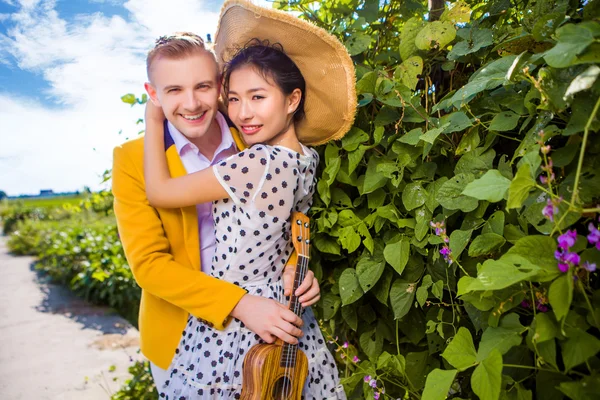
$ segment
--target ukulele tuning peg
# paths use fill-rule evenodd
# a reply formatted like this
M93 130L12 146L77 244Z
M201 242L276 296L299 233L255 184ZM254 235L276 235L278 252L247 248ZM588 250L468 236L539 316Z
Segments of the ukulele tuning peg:
M297 225L301 225L301 220L297 219L299 220L296 221Z
M302 237L300 236L298 236L297 239L300 243L302 241Z
M304 242L306 242L306 244L310 244L310 240L308 239Z
M307 221L305 224L304 222L304 227L307 228L309 227L309 225Z

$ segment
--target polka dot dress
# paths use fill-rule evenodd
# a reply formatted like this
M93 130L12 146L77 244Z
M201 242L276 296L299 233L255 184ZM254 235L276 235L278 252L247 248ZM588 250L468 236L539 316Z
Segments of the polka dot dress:
M215 223L216 248L212 266L206 271L215 277L229 281L244 288L251 294L275 299L287 305L283 295L282 271L293 250L290 216L293 211L308 212L315 186L315 172L319 155L312 149L303 146L304 155L280 146L256 145L212 167L217 177L231 198L214 202L213 214ZM242 369L244 356L251 347L262 342L261 338L245 327L241 321L233 319L223 331L213 328L203 320L190 316L174 358L169 368L170 378L159 391L160 397L169 400L214 399L240 399L242 384ZM345 399L344 391L339 382L338 373L333 357L328 350L311 308L306 308L303 314L303 336L299 340L299 347L309 359L309 373L303 391L302 399Z

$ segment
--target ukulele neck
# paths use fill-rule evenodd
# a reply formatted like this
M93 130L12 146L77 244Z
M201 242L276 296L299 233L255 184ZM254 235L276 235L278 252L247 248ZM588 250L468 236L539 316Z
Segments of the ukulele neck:
M308 258L299 254L295 274L294 283L289 305L289 309L295 313L299 317L301 317L302 307L297 296L295 294L296 289L300 286L304 279L308 270ZM297 348L297 344L284 343L283 345L281 361L281 366L289 366L293 367L295 365Z

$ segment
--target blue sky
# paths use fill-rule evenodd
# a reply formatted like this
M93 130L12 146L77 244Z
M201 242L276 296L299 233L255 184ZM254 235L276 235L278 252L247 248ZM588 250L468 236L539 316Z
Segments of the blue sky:
M142 107L131 107L121 102L120 97L127 93L142 94L145 80L145 55L157 36L187 29L202 35L214 34L222 1L203 0L0 0L0 155L0 188L10 195L35 194L41 190L72 191L88 186L94 189L102 188L100 175L112 165L112 148L128 138L135 137L140 128L135 122L143 113Z

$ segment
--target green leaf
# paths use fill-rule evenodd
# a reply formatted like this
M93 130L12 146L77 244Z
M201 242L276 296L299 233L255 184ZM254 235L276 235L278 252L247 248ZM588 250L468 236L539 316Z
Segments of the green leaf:
M422 187L420 183L409 183L404 189L402 193L402 200L405 207L409 211L424 205L429 193Z
M456 335L448 345L442 354L442 357L446 359L451 365L461 371L463 371L471 367L476 364L477 353L473 341L470 331L464 327L460 327Z
M362 289L365 292L369 291L377 282L380 278L385 268L385 261L378 257L370 256L364 253L363 255L359 260L356 267L359 282Z
M368 163L363 185L363 194L371 193L377 189L384 186L388 180L381 172L378 172L378 166L387 161L377 157L371 157Z
M565 98L571 97L580 92L592 88L597 79L600 74L600 68L596 65L592 65L583 72L573 79L567 90L564 95Z
M315 246L320 252L325 253L340 255L340 246L335 239L327 235L323 234L319 234L314 237L313 242Z
M505 56L488 64L477 71L471 77L468 83L459 89L453 96L451 100L452 103L455 107L460 109L464 104L468 104L474 97L477 94L485 90L490 90L495 88L504 83L506 74L508 70L511 66L516 56Z
M352 303L361 298L364 293L360 286L359 280L355 270L351 268L346 268L343 272L339 279L339 290L343 305L347 305Z
M462 195L462 192L467 185L474 180L473 174L458 174L447 181L439 188L436 199L444 208L451 210L459 209L464 212L469 212L475 210L479 204L477 199L467 196Z
M454 230L450 235L450 239L449 246L452 252L453 258L457 259L465 248L471 238L472 230L465 230L467 231L459 230Z
M521 116L511 111L507 111L498 114L493 118L489 126L489 130L496 131L510 131L516 128L519 120Z
M424 134L419 137L419 139L431 144L434 144L435 141L439 135L443 133L444 129L442 128L434 128L429 130Z
M384 256L386 261L396 270L399 275L401 275L408 261L410 254L410 247L409 240L403 238L399 240L399 241L387 244L384 249Z
M360 336L359 341L361 347L365 353L372 360L377 360L377 359L381 353L383 344L383 336L374 329L370 331L365 332ZM373 340L373 335L376 337Z
M512 181L509 188L508 195L507 208L511 209L515 208L520 209L524 202L529 196L530 191L535 187L536 183L531 174L531 170L528 164L524 163L519 168L515 177Z
M425 386L422 396L423 399L432 400L442 400L446 399L450 388L453 382L457 372L456 370L442 370L436 368L427 375Z
M500 327L487 327L481 338L477 355L477 360L480 361L484 360L489 357L491 353L495 350L502 354L506 354L512 347L520 345L522 338L520 333L513 330L507 329Z
M415 39L422 28L424 24L422 20L418 17L414 17L406 21L400 34L400 39L399 52L402 60L406 60L416 53L418 50L415 44Z
M341 300L340 297L328 291L323 297L323 317L325 321L329 320L334 317L338 310L341 304Z
M520 239L508 250L507 254L512 255L517 255L523 257L531 263L539 267L538 273L535 280L550 281L561 274L557 267L557 262L553 255L557 245L555 239L547 236L535 235L530 235Z
M553 339L557 336L558 332L557 326L547 313L537 313L535 317L535 330L532 339L535 343L541 343Z
M341 308L341 313L344 320L348 325L349 327L355 331L357 331L358 327L358 318L357 314L356 309L355 307L346 306Z
M413 303L415 295L415 284L403 281L399 279L392 284L390 292L390 299L394 315L394 319L401 319L409 312Z
M363 32L355 32L346 40L345 45L347 49L349 54L352 56L362 53L368 49L372 40L372 36L367 34Z
M480 178L468 184L462 192L462 194L481 200L486 200L492 202L497 202L503 199L511 183L511 181L503 176L498 170L494 169L488 171Z
M476 257L489 254L496 250L505 244L506 241L503 236L499 235L495 233L486 233L478 236L474 239L469 247L468 254L471 257Z
M475 369L471 378L471 385L476 395L482 400L498 400L500 395L502 376L503 363L502 356L498 351L494 351Z
M479 28L463 28L459 33L463 30L470 32L465 35L466 39L455 44L452 49L448 54L447 58L450 60L456 60L463 56L474 53L485 47L493 44L493 35L491 29Z
M556 30L556 35L558 42L554 47L545 53L545 60L551 67L558 68L564 68L569 66L576 60L576 56L582 52L594 41L594 37L593 33L589 27L582 24L567 24Z
M445 9L440 18L441 21L448 21L454 24L463 23L468 23L470 20L471 10L468 4L461 0L450 4L447 9Z
M450 133L462 131L469 127L471 127L473 124L468 116L464 112L460 111L449 114L443 116L440 120L440 125L443 129L443 132L447 134Z
M361 244L361 238L359 234L355 230L353 226L348 226L342 229L341 229L340 233L339 240L343 248L347 250L350 253L354 252Z
M375 93L375 89L378 77L377 72L371 71L363 75L363 76L356 84L356 88L357 94L371 93ZM353 132L351 130L344 138L349 135ZM358 128L353 127L353 130ZM344 139L341 140L344 141Z
M442 49L452 42L456 36L456 31L453 24L447 21L435 21L426 23L424 28L419 32L415 39L415 44L418 49L423 50L428 50L433 48Z
M136 104L136 96L133 94L129 93L121 97L122 102L132 105Z
M397 67L394 73L395 79L399 80L407 87L413 90L415 90L419 80L418 76L422 74L423 68L423 59L418 56L413 56L403 61L401 65Z
M419 143L421 135L423 134L422 128L415 128L410 131L397 140L398 141L412 145L416 145Z
M548 297L557 320L559 321L567 315L573 298L573 279L570 273L565 273L551 283ZM554 265L556 265L555 261Z
M364 154L367 148L366 146L361 145L355 150L349 153L348 154L348 174L352 174L360 163L364 158Z
M476 128L471 129L464 135L463 135L455 152L457 156L462 154L467 153L475 149L479 145L480 141L479 132L478 128L474 127Z
M588 333L580 329L572 328L567 331L568 339L561 344L563 358L565 366L565 370L568 371L592 357L596 355L600 350L600 340Z
M460 295L467 292L481 290L497 290L505 288L534 276L539 270L525 259L518 256L511 257L513 258L496 260L486 260L479 271L476 279L471 278L464 291L459 290L458 294ZM524 267L520 270L515 264L519 259L523 262L518 267Z
M561 382L558 389L571 399L576 400L595 400L600 392L600 376L596 374L595 376L586 376L582 379L578 381L568 382Z
M343 149L349 152L351 152L357 149L361 143L367 142L369 139L369 134L365 132L361 129L356 127L352 127L352 129L343 137L341 141Z

